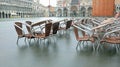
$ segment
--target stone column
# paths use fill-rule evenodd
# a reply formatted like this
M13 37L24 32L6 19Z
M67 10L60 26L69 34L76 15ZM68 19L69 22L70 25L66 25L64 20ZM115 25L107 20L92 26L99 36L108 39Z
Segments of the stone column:
M2 12L0 12L0 18L2 18Z

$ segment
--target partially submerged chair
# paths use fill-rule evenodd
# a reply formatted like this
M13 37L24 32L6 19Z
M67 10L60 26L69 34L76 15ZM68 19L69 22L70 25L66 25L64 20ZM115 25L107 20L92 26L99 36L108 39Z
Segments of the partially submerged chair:
M78 41L78 43L76 47L76 49L78 49L78 45L80 49L82 44L80 43L84 42L82 43L89 41L92 42L93 50L94 51L95 51L95 47L94 42L95 44L95 38L89 35L86 30L83 29L75 25L73 25L74 29L74 33L77 41ZM85 33L81 35L84 35L81 37L79 36L78 29L82 32L86 32ZM83 45L84 45L85 44L83 44Z
M61 23L58 22L56 22L52 24L52 27L51 38L52 36L55 41L54 37L56 36L56 35L59 29L59 24Z
M102 44L105 43L109 43L109 45L111 45L115 46L117 54L119 52L120 42L120 27L118 28L117 28L108 32L105 33L100 43Z
M26 26L28 33L32 33L32 27L31 29L32 22L30 21L26 21Z
M17 23L16 21L14 26L16 30L18 36L16 44L17 43L18 44L19 39L25 37L24 34L24 33L22 29L22 23L18 22Z
M65 23L60 24L60 28L59 29L61 33L63 31L64 34L64 31L67 32L69 28L70 28L72 24L72 20L68 20L66 21L65 22ZM63 27L61 26L66 25Z
M59 29L59 24L61 23L57 22L55 23L53 23L52 27L53 31L52 34L57 34L57 32Z
M36 37L31 34L25 34L25 33L22 27L23 23L19 22L15 22L14 26L18 35L17 42L16 42L18 46L18 42L20 38L25 38L25 42L26 42L26 38L29 39L34 38Z
M41 22L34 23L31 25L32 31L34 34L39 34L43 33L42 30L45 26L45 24L46 24L48 20L43 20L45 21L39 21Z
M30 35L31 34L34 35L38 39L38 42L39 42L39 40L44 39L44 40L47 39L47 37L49 37L51 31L52 23L51 23L51 20L41 21L41 22L38 22L31 25L31 22L28 21L25 23L28 24L28 25L26 25L26 27ZM33 27L39 26L37 28L33 29ZM30 25L29 27L28 25ZM39 29L38 31L37 29ZM31 27L32 27L32 30ZM48 21L48 22L47 21ZM36 30L37 30L37 31Z
M34 34L36 35L38 39L43 39L43 40L47 39L50 35L52 24L53 23L46 23L44 28L41 30L45 32L44 33L38 34Z

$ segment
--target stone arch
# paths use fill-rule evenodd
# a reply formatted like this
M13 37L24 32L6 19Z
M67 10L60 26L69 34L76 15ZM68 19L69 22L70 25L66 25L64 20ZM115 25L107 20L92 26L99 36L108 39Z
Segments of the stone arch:
M87 9L88 15L89 16L93 15L92 14L92 7L90 7Z
M61 17L62 15L62 9L58 9L57 12L58 10L58 16Z
M65 8L63 10L63 14L66 18L68 15L68 10L69 9Z
M87 8L83 7L79 10L82 11L80 13L82 17L85 17L86 13L86 9Z
M71 16L75 16L76 18L78 11L77 13L78 9L77 6L72 6L71 9Z

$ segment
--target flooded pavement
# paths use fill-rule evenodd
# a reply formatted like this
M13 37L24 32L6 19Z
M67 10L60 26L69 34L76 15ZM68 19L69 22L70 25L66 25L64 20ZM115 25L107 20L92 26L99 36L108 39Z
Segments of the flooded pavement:
M120 65L120 55L116 54L115 51L105 51L98 54L92 54L94 53L90 50L76 51L77 40L76 42L75 37L73 32L71 29L69 37L63 36L58 37L55 45L52 41L52 43L48 45L40 44L39 46L37 45L32 44L30 45L25 45L24 41L23 40L25 39L20 39L19 44L20 45L19 48L16 44L17 36L16 32L14 28L14 22L19 21L24 22L28 20L35 22L45 19L47 18L26 18L22 19L14 19L0 20L0 67L119 67ZM64 18L52 18L53 20L62 19Z

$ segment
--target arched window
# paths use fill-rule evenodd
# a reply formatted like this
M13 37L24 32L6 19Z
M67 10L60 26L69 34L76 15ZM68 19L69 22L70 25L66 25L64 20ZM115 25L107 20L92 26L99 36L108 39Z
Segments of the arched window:
M67 7L66 9L65 7L63 11L64 11L64 14L62 14L66 17L67 17L68 11Z
M85 17L86 13L86 11L85 7L83 7L79 10L82 11L80 13L82 17Z
M89 7L87 11L88 11L88 16L91 16L92 14L92 7Z
M62 15L62 10L60 9L58 9L58 16L61 17Z

